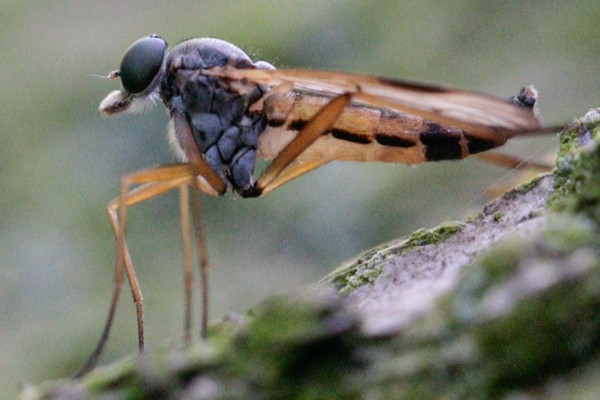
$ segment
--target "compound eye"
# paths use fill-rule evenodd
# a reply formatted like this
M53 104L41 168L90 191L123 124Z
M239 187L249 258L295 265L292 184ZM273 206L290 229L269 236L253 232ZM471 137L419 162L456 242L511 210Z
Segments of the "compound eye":
M163 62L166 56L167 44L165 40L157 35L152 35L136 41L128 48L123 57L119 71L122 84L125 90L131 94L136 95L143 94L150 89L155 80L162 70Z

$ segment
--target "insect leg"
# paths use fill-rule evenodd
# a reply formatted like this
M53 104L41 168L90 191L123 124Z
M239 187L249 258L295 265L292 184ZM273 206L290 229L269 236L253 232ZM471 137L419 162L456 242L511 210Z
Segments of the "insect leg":
M289 165L275 178L265 187L262 190L261 194L265 194L283 185L288 182L313 170L329 162L329 160L304 160L301 162L294 162Z
M131 282L132 290L136 304L138 311L138 325L142 330L140 335L142 347L143 345L143 323L140 323L142 315L141 304L141 294L133 268L130 256L126 245L123 240L122 254L117 256L117 260L115 264L115 270L113 294L109 311L101 337L95 349L81 369L75 375L76 378L83 376L94 367L108 339L114 316L120 295L123 279L123 271L122 264L118 263L120 258L125 264L127 269L133 273L127 275ZM153 197L163 193L190 179L185 177L173 182L165 182L151 183L135 189L126 195L125 202L130 205L142 201L138 198L142 191L148 196ZM117 209L121 196L109 202L108 210L115 237L116 239L120 232L117 215Z
M176 138L184 150L197 179L195 179L192 185L192 211L196 236L196 243L198 251L199 267L201 276L202 296L202 306L201 337L207 338L208 322L208 266L206 244L202 226L199 190L212 195L219 195L224 193L227 189L227 185L205 160L200 153L192 133L192 130L186 116L180 112L174 111L171 116L173 121L173 127Z
M247 194L248 197L257 196L261 195L265 191L272 190L271 185L276 179L300 154L320 137L331 129L345 108L352 100L353 93L345 93L333 99L316 114L302 129L296 136L275 158L259 179L255 185L252 193ZM276 187L320 165L320 164L303 172L300 168L297 174L290 174L289 178L275 186Z
M178 164L158 167L139 171L121 178L121 195L110 202L108 208L111 223L117 244L117 257L115 269L115 277L113 294L109 311L101 337L95 349L79 372L74 377L81 377L91 370L97 362L108 339L120 293L123 279L123 269L125 269L131 287L136 309L138 325L138 339L141 352L144 346L143 317L143 303L141 291L139 287L133 266L125 241L126 213L127 207L147 200L167 192L181 185L188 185L192 180L199 189L210 194L216 194L216 190L200 177L196 177L194 173L198 169L188 164ZM130 186L136 184L143 185L130 190Z
M474 154L474 157L486 162L504 167L510 169L525 169L545 171L550 171L554 167L553 163L549 163L541 161L525 160L518 157L500 153L488 152Z
M189 345L191 338L192 304L192 299L194 280L192 271L193 251L191 246L189 198L189 194L187 185L180 185L180 221L182 229L182 235L184 270L185 294L184 323L184 344Z
M192 292L194 281L192 273L192 259L191 238L190 233L191 229L190 224L189 194L187 185L180 185L180 199L181 221L183 237L184 266L185 276L185 288L186 292L185 301L185 306L184 343L189 344L191 338ZM202 338L207 338L208 324L208 261L205 237L202 224L200 198L198 183L201 181L197 180L197 184L191 184L192 192L192 215L194 219L194 225L196 242L196 246L198 250L201 291L202 298L201 301L202 307L201 328L200 332Z
M194 222L196 245L198 252L198 258L200 274L201 294L201 304L202 312L200 333L202 338L206 339L208 335L208 309L209 305L208 284L208 254L206 246L206 241L202 223L201 205L200 200L199 180L197 178L191 186L192 192L192 214Z

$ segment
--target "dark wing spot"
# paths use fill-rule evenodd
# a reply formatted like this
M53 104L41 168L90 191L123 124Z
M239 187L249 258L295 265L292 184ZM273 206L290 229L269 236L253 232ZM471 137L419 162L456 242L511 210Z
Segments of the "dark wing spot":
M425 156L428 161L434 161L460 159L464 158L461 144L462 132L456 129L447 129L436 124L428 123L428 129L420 133L420 140L425 146Z
M292 130L301 131L308 122L309 121L299 120L295 120L290 123L289 129Z
M371 138L367 136L363 135L359 135L348 131L337 129L333 129L331 132L332 136L338 139L350 142L361 144L366 144L371 143Z
M267 124L272 127L280 127L284 125L285 121L285 119L281 118L269 118Z
M389 135L378 133L375 137L376 142L382 145L387 146L397 147L408 148L415 146L417 144L413 141L405 138L403 138L393 135Z
M482 152L497 147L492 143L483 139L479 138L471 137L467 136L467 143L469 154L474 154Z

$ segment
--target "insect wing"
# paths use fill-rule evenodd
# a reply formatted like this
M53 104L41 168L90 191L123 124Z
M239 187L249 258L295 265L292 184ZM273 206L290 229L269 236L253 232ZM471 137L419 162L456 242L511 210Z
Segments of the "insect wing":
M490 141L497 132L506 132L509 136L521 131L533 131L540 128L540 123L531 109L514 105L507 100L472 92L448 89L409 82L373 77L368 75L329 71L296 69L267 70L227 68L223 70L223 75L233 79L247 79L273 87L282 86L287 88L334 95L347 92L354 93L352 102L416 115L440 125L456 127Z
M287 145L310 118L334 96L352 92L352 101L330 131L301 153L298 162L319 160L325 162L333 160L416 164L422 162L459 159L500 146L515 135L540 131L540 123L532 108L516 105L508 100L472 92L448 89L351 73L296 69L280 70L238 69L227 67L210 72L226 79L255 82L273 88L264 98L264 109L271 125L259 138L258 157L272 159Z

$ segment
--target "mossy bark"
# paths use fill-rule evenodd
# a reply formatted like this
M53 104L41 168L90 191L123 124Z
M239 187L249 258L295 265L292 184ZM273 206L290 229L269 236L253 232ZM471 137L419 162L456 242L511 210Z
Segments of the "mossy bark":
M23 399L178 399L269 399L355 399L460 399L465 398L590 399L600 393L600 132L598 113L593 111L562 134L560 152L554 174L547 174L487 205L479 215L463 223L445 224L436 229L417 232L408 239L380 246L330 274L304 299L273 299L259 307L246 322L214 327L211 340L188 350L159 351L100 368L78 381L51 382L38 387L24 388Z

